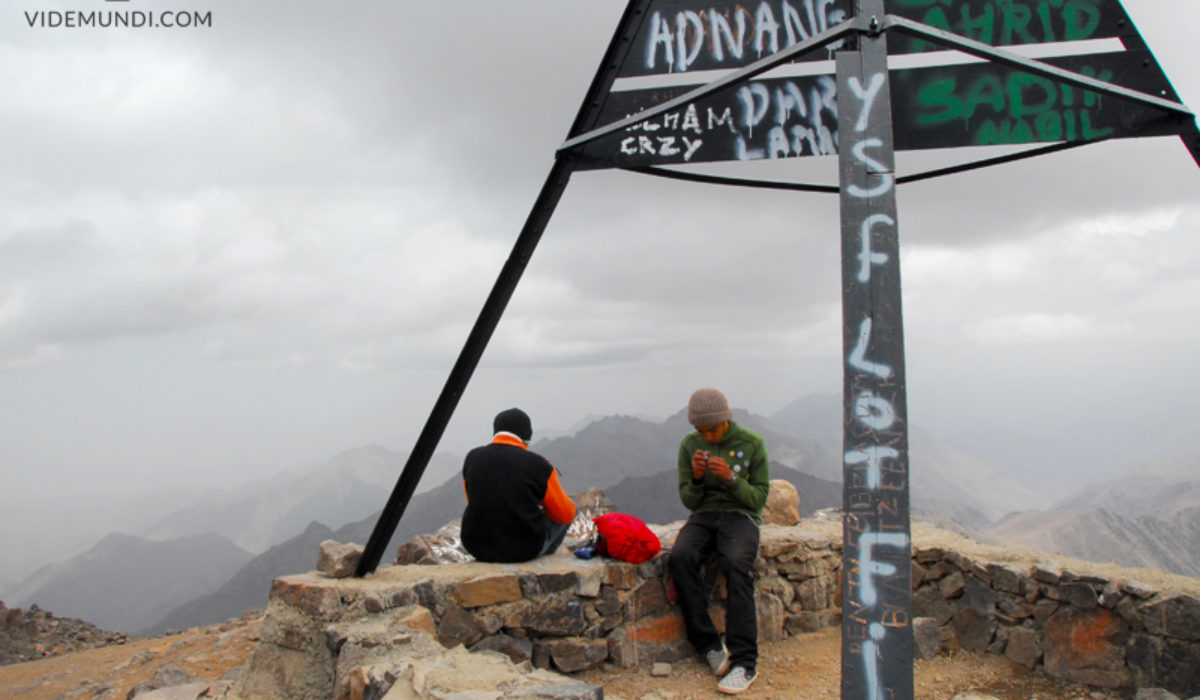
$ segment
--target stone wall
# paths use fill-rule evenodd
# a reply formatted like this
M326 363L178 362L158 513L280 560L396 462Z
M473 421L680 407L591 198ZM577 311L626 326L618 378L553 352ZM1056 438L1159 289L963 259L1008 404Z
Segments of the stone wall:
M974 651L1000 654L1030 669L1041 667L1049 675L1103 688L1163 688L1186 698L1200 694L1200 598L1179 593L1162 593L1134 580L1115 581L1081 570L1065 569L1040 563L1024 568L1008 563L976 561L957 552L917 547L913 560L914 617L934 619L943 639Z
M566 553L516 565L465 563L384 567L366 579L330 578L315 573L281 578L274 581L260 642L236 691L242 698L382 698L394 684L407 684L407 697L427 697L431 683L466 683L472 674L502 660L510 668L540 669L503 682L488 680L487 689L505 688L506 697L602 698L601 691L563 676L607 661L625 667L679 659L691 654L665 574L665 554L638 566L601 558L581 560ZM1040 666L1053 675L1103 687L1162 687L1188 698L1200 690L1200 599L1181 595L1164 595L1133 581L1115 581L1041 565L1024 570L1010 564L974 561L959 553L917 547L913 565L916 647L933 654L947 644L1004 655L1031 668ZM755 564L760 640L766 643L840 623L841 541L802 527L763 527L759 560ZM713 575L713 617L723 626L722 581ZM655 528L665 544L673 540L678 525Z

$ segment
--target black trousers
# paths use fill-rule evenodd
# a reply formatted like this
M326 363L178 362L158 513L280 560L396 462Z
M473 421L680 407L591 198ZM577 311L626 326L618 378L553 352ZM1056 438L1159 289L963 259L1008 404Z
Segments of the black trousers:
M668 567L673 580L682 610L688 639L701 655L720 646L720 636L709 615L706 590L701 575L701 568L715 553L717 566L725 578L727 590L725 640L733 665L755 670L757 659L757 613L751 569L758 554L759 542L759 523L746 514L734 512L701 512L692 514L679 533L671 552Z

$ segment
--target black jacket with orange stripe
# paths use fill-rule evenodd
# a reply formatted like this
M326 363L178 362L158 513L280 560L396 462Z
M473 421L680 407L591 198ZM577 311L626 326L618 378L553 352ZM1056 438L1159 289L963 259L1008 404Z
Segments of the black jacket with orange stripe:
M472 449L464 460L463 480L467 503L462 519L461 538L464 547L480 562L518 562L531 560L538 556L545 540L546 518L558 523L569 523L574 519L575 505L563 491L555 468L543 457L527 450L523 442L508 433L498 433L490 444Z

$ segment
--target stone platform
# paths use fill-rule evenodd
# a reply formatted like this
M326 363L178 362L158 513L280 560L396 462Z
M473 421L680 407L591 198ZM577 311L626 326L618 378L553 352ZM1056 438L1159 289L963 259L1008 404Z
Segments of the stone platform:
M665 574L666 553L679 526L652 526L664 544L664 554L638 566L604 558L583 560L566 553L521 564L462 563L384 567L365 579L331 578L315 573L279 578L273 584L260 642L235 690L241 699L284 698L303 700L451 697L603 698L600 688L575 681L569 674L607 662L625 667L679 659L691 653ZM1107 688L1162 687L1186 698L1200 693L1200 600L1191 592L1159 591L1133 580L1120 580L1042 561L989 560L936 546L923 546L918 536L913 552L914 624L918 650L933 654L948 644L995 654L1063 678ZM760 642L769 642L840 623L841 540L834 525L806 526L764 525L755 573ZM713 577L711 607L718 626L723 626L722 580Z

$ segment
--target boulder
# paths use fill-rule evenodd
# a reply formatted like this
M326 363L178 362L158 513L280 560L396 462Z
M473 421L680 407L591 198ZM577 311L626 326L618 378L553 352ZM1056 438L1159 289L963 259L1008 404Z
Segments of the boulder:
M331 540L326 540L320 544L317 571L331 578L347 578L353 575L362 556L364 550L363 546L355 544L344 544Z
M435 533L415 536L403 544L398 548L395 563L399 565L417 564L430 565L472 561L473 557L463 547L461 541L461 520L455 519L438 529Z
M694 652L686 639L682 618L676 611L661 615L647 617L619 627L608 638L609 659L618 666L625 668L661 661L667 662L690 658Z
M489 651L470 653L459 646L436 656L416 659L406 658L395 664L385 673L371 675L396 680L388 688L366 686L361 697L404 698L491 698L498 697L559 698L563 700L600 700L604 697L603 688L581 682L560 674L545 670L526 671L501 653Z
M760 642L776 642L782 640L784 635L785 606L777 597L769 593L760 593L756 598L756 602L758 626L758 638Z
M1200 642L1200 599L1188 595L1178 594L1169 596L1144 604L1141 608L1145 628L1152 633L1185 641Z
M1036 630L1025 627L1017 627L1010 631L1004 655L1011 660L1030 669L1035 668L1042 658L1042 650Z
M165 666L157 671L149 680L140 682L133 686L126 696L126 700L131 700L136 697L146 698L151 691L199 683L198 679L179 667L173 666ZM192 698L196 697L193 692ZM207 681L203 684L207 686Z
M938 624L934 618L926 617L913 618L914 653L917 658L924 660L932 659L940 653L943 641L942 634Z
M1176 639L1145 634L1133 634L1127 647L1127 663L1133 674L1136 686L1168 690L1184 698L1193 698L1200 692L1200 644Z
M987 650L996 632L997 624L991 617L973 608L968 607L958 610L952 621L955 636L959 643L966 649L977 652L983 652Z
M588 639L577 637L570 638L556 639L545 643L555 667L566 673L573 673L597 666L608 657L608 645L606 639Z
M458 605L464 608L474 608L521 600L523 596L518 576L507 573L501 573L497 575L482 576L458 584L452 595Z
M763 523L789 526L796 525L800 520L798 491L792 483L781 479L770 480L770 489L767 501L763 510Z
M1047 619L1044 630L1044 663L1047 674L1077 682L1107 688L1118 688L1130 686L1133 680L1125 664L1126 642L1129 637L1128 627L1121 618L1110 611L1099 607L1083 608L1068 605Z
M519 638L503 633L499 633L483 639L470 648L472 652L488 650L502 653L516 663L522 663L531 660L533 651L533 642L526 638Z
M481 640L485 635L485 631L473 614L458 606L447 606L446 612L437 628L437 639L443 646L450 647L461 645L471 645Z

